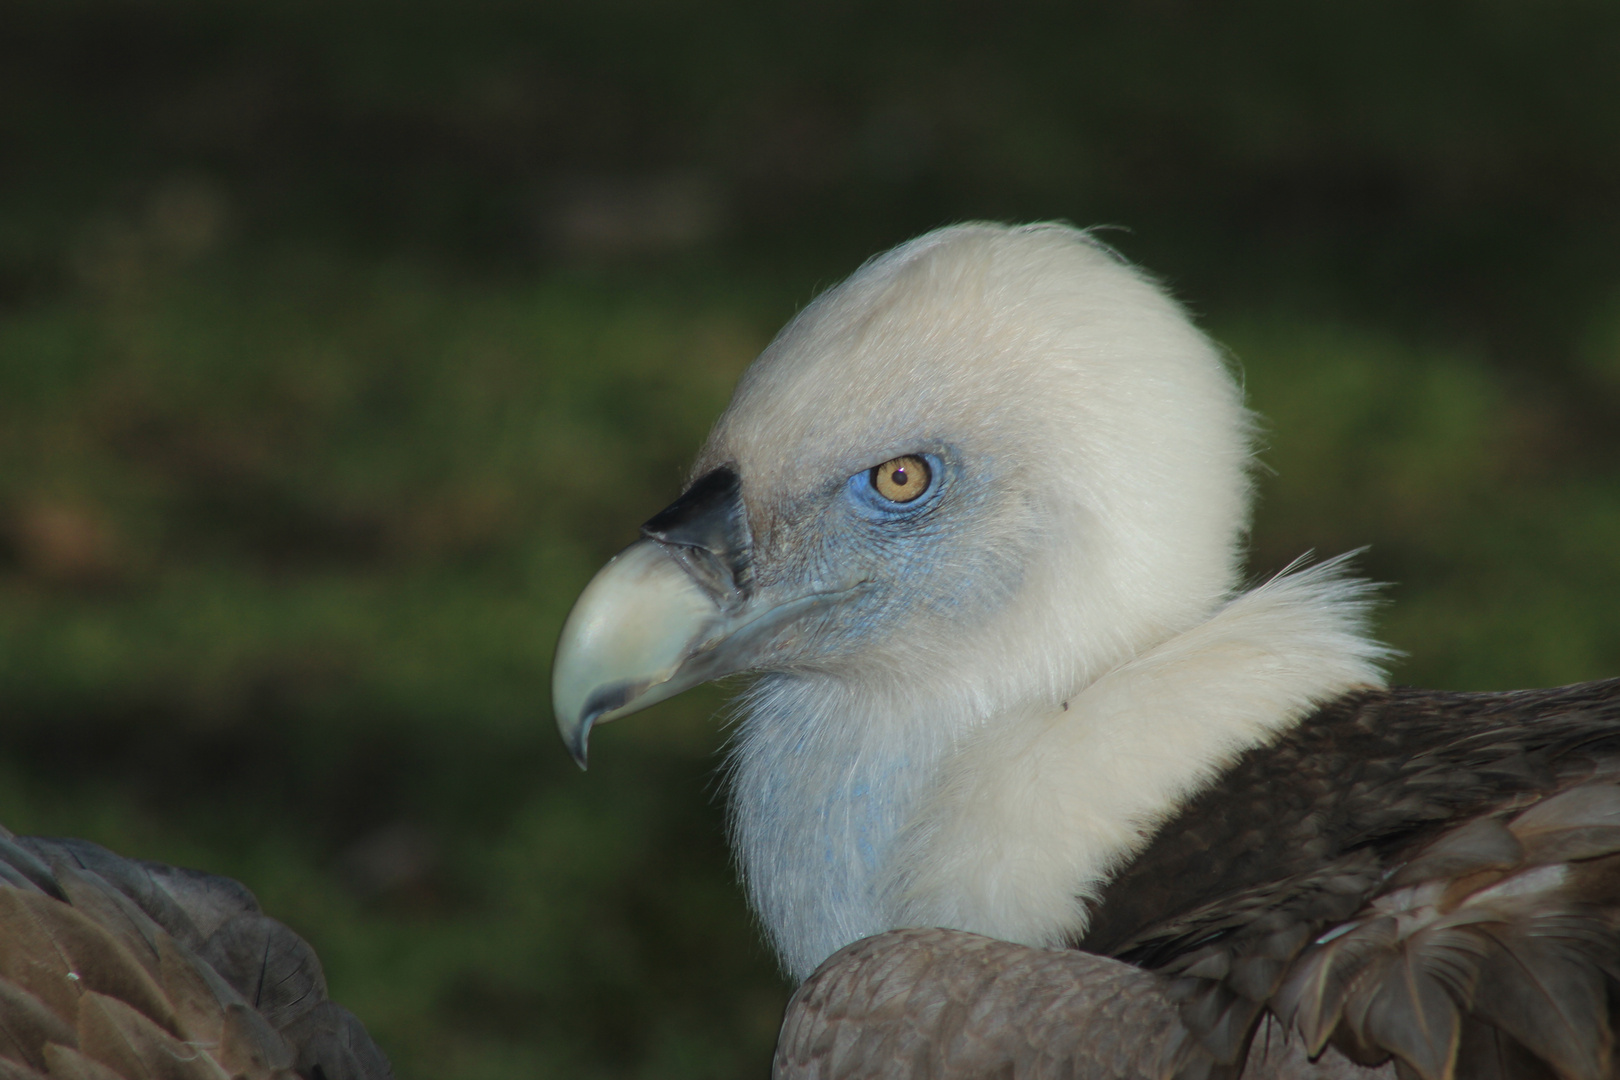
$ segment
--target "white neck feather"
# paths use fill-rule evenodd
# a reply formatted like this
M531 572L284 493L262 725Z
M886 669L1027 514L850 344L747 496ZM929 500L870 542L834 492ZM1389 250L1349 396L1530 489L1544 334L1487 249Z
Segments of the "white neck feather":
M1370 586L1346 576L1342 559L1278 577L1223 604L1205 620L1116 666L1061 701L1028 701L987 718L967 715L946 694L878 701L828 676L771 676L750 692L733 754L732 833L752 900L788 970L801 980L832 952L857 938L902 925L948 926L1030 944L1055 944L1084 930L1089 902L1167 817L1249 748L1266 743L1326 702L1362 685L1381 684L1388 650L1364 635Z

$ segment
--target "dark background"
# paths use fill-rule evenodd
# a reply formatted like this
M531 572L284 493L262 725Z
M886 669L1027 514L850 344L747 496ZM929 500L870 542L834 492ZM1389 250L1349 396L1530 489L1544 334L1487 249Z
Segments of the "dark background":
M755 4L8 0L0 5L0 819L17 831L88 836L127 852L237 875L322 952L335 996L358 1011L407 1077L762 1077L786 993L730 879L715 774L720 692L702 690L600 733L588 777L566 761L549 718L547 668L561 616L590 573L678 490L683 469L744 365L794 309L878 249L953 219L1051 219L1119 226L1107 239L1162 276L1241 363L1252 402L1270 419L1252 572L1368 544L1367 572L1392 584L1380 630L1408 654L1399 681L1469 689L1551 684L1620 673L1620 6L1586 3Z

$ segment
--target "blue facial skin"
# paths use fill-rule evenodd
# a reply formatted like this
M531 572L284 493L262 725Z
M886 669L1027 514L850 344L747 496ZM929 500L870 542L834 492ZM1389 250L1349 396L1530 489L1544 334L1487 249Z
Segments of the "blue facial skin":
M931 480L925 492L909 502L896 502L881 495L873 483L871 467L854 474L845 481L841 506L826 518L832 541L852 564L862 564L868 584L867 594L850 606L860 620L844 628L865 636L886 614L891 618L900 613L897 601L914 604L942 591L959 593L959 585L940 573L961 550L962 500L953 496L968 485L956 460L935 452L913 452L927 463Z
M898 503L883 497L873 486L870 465L808 497L787 519L795 522L792 538L778 550L792 555L776 568L783 578L820 588L858 587L832 609L811 618L793 634L798 647L789 646L790 667L820 667L904 633L914 620L944 617L956 620L980 618L1013 593L1022 570L1018 551L986 550L978 522L995 508L1004 492L992 479L994 462L976 456L970 464L953 447L941 446L931 449L914 448L901 453L922 458L929 465L930 486L913 501Z

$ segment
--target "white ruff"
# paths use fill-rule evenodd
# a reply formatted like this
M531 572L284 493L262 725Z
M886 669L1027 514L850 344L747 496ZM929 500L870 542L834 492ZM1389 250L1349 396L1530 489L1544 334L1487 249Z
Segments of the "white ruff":
M1082 931L1100 887L1147 842L1158 825L1250 747L1267 743L1322 704L1358 687L1381 684L1388 650L1364 635L1369 586L1346 577L1340 560L1278 577L1225 603L1204 620L1121 663L1062 701L1027 702L1025 707L974 718L960 705L907 697L878 701L831 676L768 677L749 696L733 757L732 829L750 894L789 972L802 979L835 950L860 937L898 926L946 926L1034 945L1055 944Z

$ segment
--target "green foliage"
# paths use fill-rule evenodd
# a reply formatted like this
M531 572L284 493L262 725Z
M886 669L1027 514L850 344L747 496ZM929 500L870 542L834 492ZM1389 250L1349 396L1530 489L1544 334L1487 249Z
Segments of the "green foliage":
M1376 579L1392 583L1381 619L1386 638L1409 655L1395 670L1399 682L1463 689L1510 689L1606 677L1620 672L1620 460L1592 451L1578 417L1547 387L1529 384L1462 350L1410 345L1368 330L1275 315L1237 320L1223 338L1243 360L1253 405L1266 418L1267 464L1275 471L1263 477L1254 567L1271 571L1306 549L1328 554L1365 546L1364 568Z

